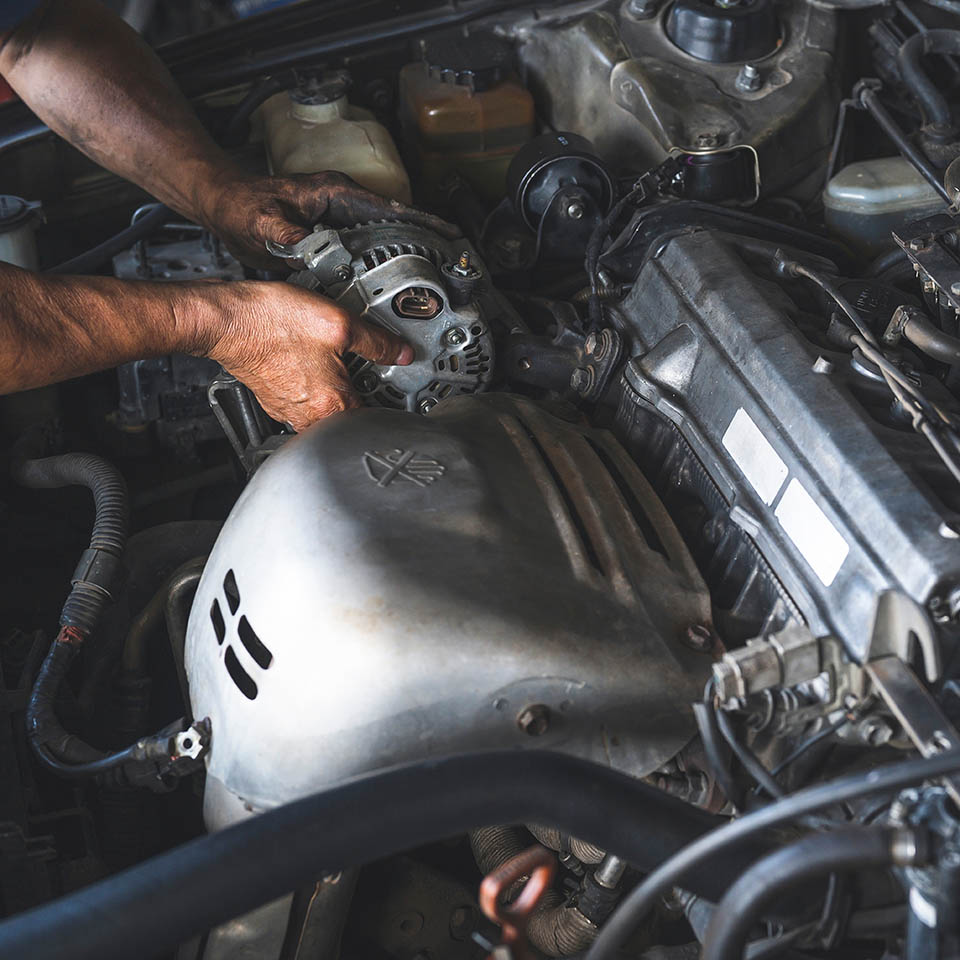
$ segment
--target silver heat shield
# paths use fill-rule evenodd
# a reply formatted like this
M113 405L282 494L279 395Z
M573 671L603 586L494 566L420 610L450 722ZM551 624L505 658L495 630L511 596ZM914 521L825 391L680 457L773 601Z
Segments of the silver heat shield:
M710 623L709 595L678 533L640 472L608 433L557 420L523 399L500 394L450 398L425 417L373 407L338 415L290 441L254 476L229 517L207 564L191 614L185 652L194 716L211 718L213 732L204 809L211 829L360 774L415 759L490 748L546 748L594 759L640 777L670 760L692 735L689 702L701 695L712 657L687 645L688 627Z

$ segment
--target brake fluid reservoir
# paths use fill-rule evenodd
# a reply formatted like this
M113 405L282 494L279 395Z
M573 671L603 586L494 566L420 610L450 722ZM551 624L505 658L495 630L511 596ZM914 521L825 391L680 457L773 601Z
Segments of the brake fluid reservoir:
M534 104L532 96L511 72L512 49L504 41L490 35L463 36L449 33L422 42L423 61L406 65L400 72L401 118L405 135L415 152L425 193L437 188L445 176L456 171L480 193L492 201L502 198L505 188L506 171L513 156L534 134Z
M396 147L388 131L368 111L350 104L346 95L349 82L347 74L342 71L322 79L310 78L293 91L281 93L267 100L261 108L265 139L271 172L278 176L299 173L316 173L333 170L347 174L363 186L379 195L407 203L411 202L410 182Z

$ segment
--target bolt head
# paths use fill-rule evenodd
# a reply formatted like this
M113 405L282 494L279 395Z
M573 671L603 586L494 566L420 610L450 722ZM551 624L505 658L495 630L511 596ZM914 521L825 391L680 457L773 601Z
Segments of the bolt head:
M517 724L520 730L530 736L539 736L547 732L550 724L550 710L545 704L532 704L521 710L517 717Z
M595 354L600 339L596 333L590 333L585 340L585 351L590 354Z
M720 139L718 135L714 133L702 133L697 136L696 141L696 146L701 149L708 149L716 147L720 143Z
M467 338L465 331L461 328L455 327L447 331L445 335L445 339L448 344L455 346L463 344Z
M747 92L755 92L762 87L762 79L758 69L755 65L747 63L742 66L736 78L735 85L739 90Z
M427 397L419 402L418 409L421 414L426 414L438 404L438 400L433 397Z
M333 272L335 279L342 282L348 280L352 275L352 269L349 264L341 264L335 268Z
M646 19L652 17L656 12L659 4L658 0L628 0L625 12L629 15L637 18Z
M572 389L579 393L584 394L588 392L593 384L594 377L592 371L586 368L576 368L571 375L570 384Z
M360 373L355 379L355 385L357 390L361 393L371 393L375 391L379 385L379 377L372 371L367 370Z
M582 219L585 213L585 208L583 203L579 200L573 200L566 206L566 213L567 217L574 220L578 220Z

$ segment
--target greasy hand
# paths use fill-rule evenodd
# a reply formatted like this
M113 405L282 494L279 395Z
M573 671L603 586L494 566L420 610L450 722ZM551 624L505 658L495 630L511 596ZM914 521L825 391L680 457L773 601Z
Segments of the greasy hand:
M276 268L279 262L265 253L267 240L282 244L294 244L309 234L317 223L336 228L347 227L373 220L385 219L400 220L423 226L451 239L458 237L461 232L447 221L369 192L343 173L327 173L295 175L284 178L228 176L212 187L197 201L206 226L219 235L233 254L251 267Z
M209 296L215 299L217 318L204 352L253 390L267 414L299 431L325 416L359 405L341 358L347 350L379 364L409 364L413 358L412 348L387 330L352 317L336 303L302 288L279 282L241 282L209 285Z

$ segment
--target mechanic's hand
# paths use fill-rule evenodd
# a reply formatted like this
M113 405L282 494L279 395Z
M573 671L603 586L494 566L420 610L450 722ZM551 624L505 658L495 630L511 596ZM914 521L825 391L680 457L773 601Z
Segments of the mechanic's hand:
M268 240L281 244L294 244L309 234L317 222L336 229L379 219L401 220L428 228L451 240L460 235L460 231L442 219L372 193L341 172L328 172L284 177L246 177L227 175L200 198L199 205L206 226L217 234L238 259L253 267L276 268L279 262L266 253L265 247Z
M311 291L283 282L248 282L209 285L205 291L214 301L216 317L204 352L250 388L270 416L300 431L323 417L359 405L341 358L346 350L383 365L408 364L413 358L413 349L393 333L351 316L336 303Z

